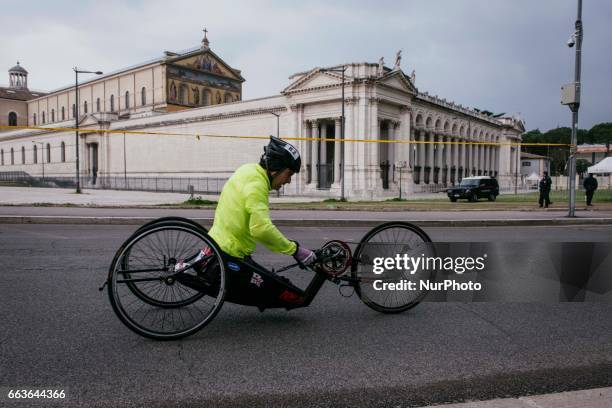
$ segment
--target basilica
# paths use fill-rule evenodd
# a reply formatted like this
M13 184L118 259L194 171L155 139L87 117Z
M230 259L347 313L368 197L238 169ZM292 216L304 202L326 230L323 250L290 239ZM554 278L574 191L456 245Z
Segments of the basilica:
M349 199L382 199L396 196L401 187L405 195L439 191L470 175L489 175L497 178L502 189L511 188L517 177L523 122L516 117L492 117L416 88L416 73L406 75L401 68L401 53L397 54L394 65L388 67L384 61L349 63L326 67L317 67L291 75L286 87L277 95L249 100L242 99L242 72L231 66L213 51L206 34L200 46L183 52L165 52L162 57L113 72L83 74L78 86L78 100L74 85L47 92L33 92L28 89L26 70L19 64L9 70L9 86L0 89L0 175L23 174L40 177L43 170L48 179L75 176L76 151L75 128L78 123L79 172L85 187L111 187L109 180L125 177L158 178L164 177L225 180L241 164L259 160L267 135L277 135L292 142L302 154L302 170L284 190L287 195L338 197L342 193Z

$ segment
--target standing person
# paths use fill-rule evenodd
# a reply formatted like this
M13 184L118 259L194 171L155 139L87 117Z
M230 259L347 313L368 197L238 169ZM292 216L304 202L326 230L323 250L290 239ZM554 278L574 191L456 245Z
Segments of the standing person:
M542 178L539 183L539 193L540 191L539 200L539 207L545 206L547 209L551 202L549 196L550 196L550 192L552 185L552 179L548 176L548 172L545 171Z
M595 190L598 188L598 184L592 173L589 173L588 177L583 181L583 186L585 190L587 206L592 206L592 201Z

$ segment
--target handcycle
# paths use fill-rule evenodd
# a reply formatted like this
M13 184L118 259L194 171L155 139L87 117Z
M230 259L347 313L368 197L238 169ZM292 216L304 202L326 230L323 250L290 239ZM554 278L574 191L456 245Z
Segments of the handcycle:
M158 340L175 340L194 334L213 320L225 301L238 304L257 307L262 311L269 308L284 308L288 310L309 306L325 282L329 281L339 286L340 293L347 298L355 292L367 307L382 313L401 313L419 304L427 294L426 290L399 291L377 290L373 284L376 280L395 283L405 280L435 280L435 271L421 271L409 273L400 269L380 275L373 273L374 258L406 253L419 253L432 250L430 238L421 228L406 222L388 222L371 229L357 244L353 254L348 242L331 240L315 251L316 261L309 265L293 263L270 273L255 263L245 276L241 271L242 261L229 257L222 252L203 226L189 219L178 217L164 217L141 226L118 249L111 263L107 278L100 290L108 284L108 296L114 312L127 327L142 336ZM276 274L293 268L302 268L315 273L304 291Z

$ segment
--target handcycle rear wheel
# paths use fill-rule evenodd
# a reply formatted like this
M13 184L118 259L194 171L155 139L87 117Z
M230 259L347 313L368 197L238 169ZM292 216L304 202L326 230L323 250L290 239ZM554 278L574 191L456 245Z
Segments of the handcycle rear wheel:
M193 220L188 218L175 216L166 216L168 217L163 217L155 219L144 224L138 228L135 233L141 232L140 231L153 225L160 224L158 223L173 221L171 222L183 223L187 224L199 229L207 234L207 229L200 224Z
M132 239L143 231L149 229L153 226L162 224L163 223L172 222L176 224L184 224L195 228L204 233L207 233L207 229L198 223L188 218L173 216L168 216L155 219L142 225L130 236L126 242ZM198 295L196 295L190 299L186 299L179 302L167 302L156 299L147 295L147 294L140 290L138 286L132 283L128 283L127 285L134 294L142 300L156 306L169 308L186 306L185 305L198 299ZM129 270L130 258L130 251L126 251L119 261L122 263L123 270ZM121 248L117 253L118 254Z
M225 270L221 252L212 239L198 228L182 222L162 221L151 225L140 230L127 240L117 252L110 267L108 279L109 289L109 298L114 311L126 326L140 335L159 340L173 340L193 334L211 321L221 308L225 294ZM198 272L188 264L202 250L206 251L205 265ZM194 281L199 285L194 287Z
M435 277L435 269L418 271L412 274L407 270L397 269L379 274L374 273L374 258L394 258L398 255L408 254L410 256L435 255L435 250L428 235L420 228L412 224L404 222L389 222L376 227L364 236L356 248L351 269L351 275L355 282L355 291L363 302L369 307L379 312L386 313L399 313L409 309L420 303L427 294L428 290L420 290L419 281L433 281ZM414 281L417 286L415 290L376 290L374 284L376 280L386 283L396 284L405 281Z

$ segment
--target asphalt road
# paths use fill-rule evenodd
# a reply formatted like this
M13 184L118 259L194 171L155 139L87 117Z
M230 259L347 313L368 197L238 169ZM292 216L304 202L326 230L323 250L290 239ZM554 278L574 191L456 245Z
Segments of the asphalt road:
M0 389L5 394L9 388L65 388L66 400L40 403L45 406L330 406L417 406L446 402L534 394L612 385L612 306L608 303L424 303L400 315L381 315L365 307L356 296L342 299L333 285L327 283L309 308L290 311L268 310L262 313L253 308L226 304L213 323L192 337L176 342L154 342L135 335L121 324L111 309L106 293L98 291L112 257L119 244L134 230L134 226L40 225L0 225L0 323ZM612 241L612 229L606 226L597 227L433 228L426 230L435 241ZM283 228L286 234L313 248L331 238L355 241L366 232L364 228ZM257 259L265 265L280 266L289 259L262 251ZM12 402L17 406L33 406L32 401ZM302 284L309 276L295 277ZM0 406L8 401L0 398Z

